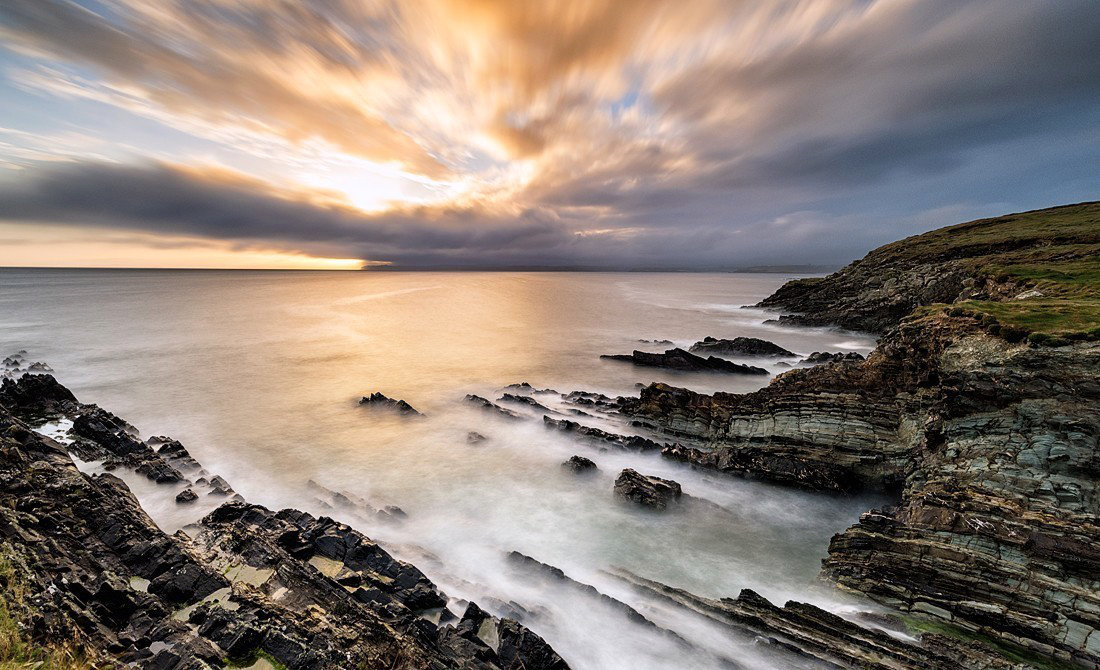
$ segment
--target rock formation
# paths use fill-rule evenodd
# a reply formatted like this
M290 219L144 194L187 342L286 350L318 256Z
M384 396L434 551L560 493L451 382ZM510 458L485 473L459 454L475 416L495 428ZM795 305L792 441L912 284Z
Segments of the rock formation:
M100 667L125 666L177 670L251 664L260 657L294 670L367 667L418 668L533 668L565 670L568 665L538 636L514 620L494 617L471 603L462 614L449 612L450 601L417 568L397 560L364 535L343 524L295 510L274 511L239 501L226 502L184 533L168 536L156 527L121 480L109 474L87 476L77 469L65 446L31 431L24 417L36 418L48 409L74 419L74 450L127 459L119 468L156 460L162 457L130 433L125 422L93 406L82 405L51 378L23 377L0 388L0 555L19 584L20 601L10 604L32 644L67 640Z
M731 339L719 339L709 336L692 345L689 350L695 352L732 356L761 357L795 357L794 353L769 341L757 338L745 337L738 337Z
M989 654L1091 668L1100 667L1100 390L1100 331L1093 320L1096 285L1084 260L1100 245L1100 205L1095 203L963 224L883 247L828 278L790 282L760 305L798 311L789 321L884 332L878 346L866 360L789 371L757 393L705 395L660 384L643 389L638 398L620 398L620 410L639 425L684 443L665 446L663 454L712 469L817 489L844 491L875 489L896 492L897 504L864 514L857 525L833 537L822 573L843 587L861 592L957 639L970 639ZM1033 282L1043 276L1039 291L1063 302L1032 296L1003 308ZM961 667L998 667L965 655ZM937 301L958 302L954 308L932 306ZM1020 323L1032 330L1024 343ZM926 667L906 661L900 667Z
M681 486L677 482L653 476L643 475L630 468L623 470L615 481L614 492L617 496L654 509L664 511L671 502L681 499L682 494Z
M358 403L363 406L383 408L393 410L400 414L421 416L421 413L404 400L391 398L379 392L375 392L368 396L363 396Z
M574 474L587 474L596 472L598 469L595 463L591 460L585 457L577 455L573 455L566 461L561 464L562 469L566 470Z
M674 348L660 354L635 350L629 355L601 355L602 359L626 361L641 366L656 367L675 370L699 372L703 371L755 375L769 375L768 370L758 367L735 363L715 356L704 358L678 348Z

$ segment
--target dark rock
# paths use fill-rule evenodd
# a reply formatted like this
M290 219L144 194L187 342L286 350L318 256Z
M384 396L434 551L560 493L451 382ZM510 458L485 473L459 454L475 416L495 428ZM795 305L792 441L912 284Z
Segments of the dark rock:
M51 373L55 371L47 364L43 362L34 362L27 367L27 372L32 373Z
M368 396L361 398L359 402L360 406L378 407L393 410L400 414L421 416L420 412L413 408L410 404L403 400L390 398L379 392L375 392Z
M510 419L522 419L521 415L514 411L500 406L485 398L477 395L469 394L464 397L466 401L485 410L493 413L499 416Z
M574 455L560 465L562 468L570 471L574 474L585 474L592 473L598 470L596 464L591 460L582 456Z
M67 406L76 402L75 396L66 388L57 382L53 376L46 374L25 374L16 380L5 378L0 383L0 404L21 415L45 415L61 411Z
M526 406L541 412L551 412L553 411L529 396L505 393L498 400L498 402L504 402Z
M196 493L191 489L187 488L177 494L175 498L175 501L180 504L184 504L194 502L198 497Z
M676 482L652 476L642 475L632 469L624 469L616 480L614 490L616 495L636 503L658 510L665 510L670 502L680 499L682 493L681 486Z
M724 359L713 356L706 358L696 355L682 349L677 348L669 350L662 354L645 352L636 350L631 355L602 355L603 359L626 361L637 365L685 371L705 371L757 375L769 375L768 371L762 368L735 363Z
M800 362L803 364L820 364L832 362L861 362L865 360L865 357L857 352L838 352L834 353L828 352L814 352Z
M663 339L638 339L638 343L657 345L671 345L675 343L671 340Z
M701 341L697 342L690 347L690 351L732 356L787 357L794 357L794 353L771 342L759 338L741 337L730 339L718 339L711 337L706 337Z
M638 436L627 436L615 434L597 428L586 426L567 419L554 419L544 415L543 422L546 427L579 436L600 446L611 447L624 450L639 451L645 451L661 449L662 445L646 438Z
M466 442L469 444L479 444L486 441L488 438L480 433L475 431L468 431L466 438Z

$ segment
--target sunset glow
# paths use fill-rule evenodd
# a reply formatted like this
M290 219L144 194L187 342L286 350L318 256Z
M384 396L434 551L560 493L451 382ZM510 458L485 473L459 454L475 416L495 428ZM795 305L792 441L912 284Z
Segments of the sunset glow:
M554 3L466 0L285 3L262 0L12 0L0 6L0 219L9 222L0 265L73 264L358 267L351 259L386 261L402 267L479 266L735 267L747 263L843 263L878 243L971 216L1083 198L1085 185L1066 175L1064 166L1095 160L1100 71L1094 45L1100 14L1092 3L962 3L907 0L837 0L767 3L591 0ZM102 250L82 259L64 246L34 246L55 226L82 227ZM203 241L210 250L181 252L104 231Z

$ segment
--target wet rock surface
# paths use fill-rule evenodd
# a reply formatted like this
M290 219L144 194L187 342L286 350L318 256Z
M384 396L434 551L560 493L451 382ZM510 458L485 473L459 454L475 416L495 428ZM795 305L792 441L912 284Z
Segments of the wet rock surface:
M421 614L447 607L448 599L415 567L397 560L364 535L343 524L295 510L274 511L241 501L228 501L184 532L169 536L156 527L121 480L109 474L85 475L77 469L65 446L32 431L22 417L45 406L64 407L74 419L75 449L118 457L160 455L135 437L125 421L57 392L58 385L31 378L6 387L0 407L0 549L13 566L33 607L26 612L26 634L37 640L72 640L101 665L174 669L215 668L265 655L288 668L530 668L564 670L568 665L539 636L512 619L494 617L471 603L457 625L432 623ZM183 457L182 445L170 448L166 456ZM222 479L218 488L232 490Z
M615 495L638 504L660 511L665 510L671 504L681 498L682 492L680 484L674 481L641 474L630 468L622 470L615 482L614 489Z
M735 363L715 356L704 357L696 355L680 348L674 348L662 353L652 353L636 350L630 355L601 355L601 359L614 360L628 362L641 366L654 367L684 371L701 372L703 371L753 375L769 375L768 370L758 367Z
M1088 341L1055 348L1013 344L982 331L971 320L936 315L904 322L887 333L867 361L791 370L757 393L705 395L660 384L644 388L637 399L620 398L620 410L641 426L692 445L670 444L661 453L705 468L814 489L841 491L882 490L896 492L898 505L866 513L858 524L833 538L822 572L835 582L916 616L941 620L956 636L973 636L1054 661L1089 667L1100 666L1100 506L1100 345Z
M688 351L696 353L703 353L730 356L779 357L795 357L794 353L769 341L757 338L745 337L738 337L731 339L719 339L709 336L692 345Z
M596 472L598 468L594 461L582 456L574 455L561 464L562 469L566 470L574 474L587 474Z
M391 398L379 392L375 392L368 396L360 398L359 405L368 407L388 409L404 415L417 416L421 416L421 413L404 400Z
M835 362L860 362L866 359L864 356L856 352L814 352L800 362L803 364L809 364L814 365Z

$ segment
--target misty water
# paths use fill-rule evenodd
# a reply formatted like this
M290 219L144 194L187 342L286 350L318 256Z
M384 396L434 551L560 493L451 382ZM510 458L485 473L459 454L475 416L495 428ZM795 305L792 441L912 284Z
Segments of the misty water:
M769 294L790 277L776 274L502 273L342 273L0 270L0 355L27 348L30 359L46 361L83 402L96 403L134 423L144 437L165 434L180 440L207 469L225 477L247 500L275 508L294 507L343 519L420 568L451 597L474 600L496 614L526 613L524 622L550 642L575 669L721 667L728 658L749 667L775 667L754 643L633 589L614 573L624 570L708 597L732 597L749 587L780 604L794 598L842 613L869 607L818 581L818 570L831 536L883 501L872 497L839 497L793 490L692 469L650 453L608 452L542 426L541 414L514 407L530 420L501 420L462 401L469 392L496 400L505 385L525 381L538 388L636 395L636 384L663 381L701 391L751 391L768 383L765 377L667 372L599 359L599 354L668 348L638 343L640 339L666 339L684 347L704 337L762 336L802 355L819 350L870 351L871 338L829 330L783 328L763 322L774 315L743 307ZM624 467L677 480L691 500L662 515L616 500L612 480ZM507 562L506 554L515 549L625 602L690 643L630 622L619 610ZM125 476L157 523L170 532L197 520L221 500L206 498L189 507L173 503L177 488ZM311 480L329 489L348 492L376 506L399 505L409 516L398 524L323 505ZM421 420L357 406L359 397L377 391L406 400L426 415ZM594 459L599 475L579 479L558 466L575 453ZM631 431L620 419L602 416L569 418L617 432ZM541 394L538 401L566 412L555 396ZM755 359L774 374L784 371L777 361ZM468 445L468 431L481 432L488 440Z

